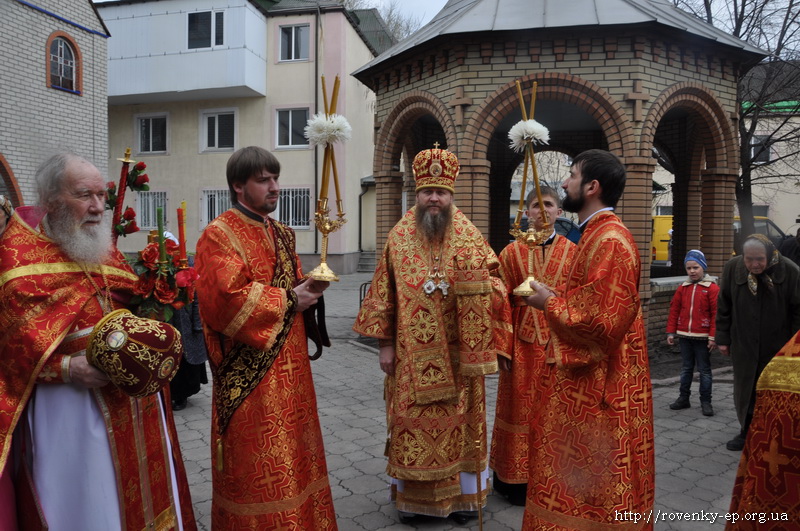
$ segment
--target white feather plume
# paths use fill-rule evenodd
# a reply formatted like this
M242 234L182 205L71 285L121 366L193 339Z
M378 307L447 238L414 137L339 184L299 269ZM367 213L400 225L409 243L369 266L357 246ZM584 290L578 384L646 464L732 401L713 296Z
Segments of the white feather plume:
M527 120L521 120L510 129L508 136L511 141L510 146L516 152L522 152L528 142L547 144L549 143L549 130L543 125L532 119Z
M338 142L348 141L351 137L352 129L345 117L337 114L326 115L323 113L314 115L308 122L304 130L305 136L312 145L320 145L324 146Z

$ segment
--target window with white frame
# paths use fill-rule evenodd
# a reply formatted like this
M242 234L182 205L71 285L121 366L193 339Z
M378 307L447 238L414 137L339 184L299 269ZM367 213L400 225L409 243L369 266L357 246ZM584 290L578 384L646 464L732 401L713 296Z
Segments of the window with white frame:
M76 75L77 71L77 66L75 57L75 53L70 43L64 37L55 37L50 44L49 56L49 62L50 70L49 74L50 86L63 89L70 91L77 91Z
M232 206L230 198L230 192L228 188L223 189L206 189L202 190L200 220L201 230L218 216L227 210Z
M165 212L168 212L167 205L167 191L143 191L136 194L138 225L142 230L154 230L158 228L157 213L157 208L161 208L164 218L165 231L169 220Z
M220 11L188 12L188 49L209 48L216 46L220 46L224 44L224 12Z
M135 119L139 153L166 153L168 150L167 135L167 114L163 113L155 114L137 115Z
M752 162L756 164L762 164L770 162L770 152L769 135L753 135L751 143L751 154Z
M296 61L309 59L310 26L307 24L303 25L281 26L280 31L280 61Z
M304 187L296 188L282 188L280 191L279 203L277 211L277 219L295 229L309 229L311 226L311 192L310 188Z
M304 147L309 145L309 141L304 134L304 130L307 124L310 112L306 109L284 109L278 111L278 129L277 136L278 140L277 147L296 147L300 146Z
M235 109L210 109L201 111L201 117L200 132L201 136L200 143L200 147L201 151L234 151L236 135L236 119L237 113Z

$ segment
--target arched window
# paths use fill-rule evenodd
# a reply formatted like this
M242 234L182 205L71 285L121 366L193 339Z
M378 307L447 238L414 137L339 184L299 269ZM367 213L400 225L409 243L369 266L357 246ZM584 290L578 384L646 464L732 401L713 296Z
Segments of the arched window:
M55 32L48 41L47 57L48 71L48 87L60 89L79 94L81 90L81 71L80 52L72 39L62 32Z

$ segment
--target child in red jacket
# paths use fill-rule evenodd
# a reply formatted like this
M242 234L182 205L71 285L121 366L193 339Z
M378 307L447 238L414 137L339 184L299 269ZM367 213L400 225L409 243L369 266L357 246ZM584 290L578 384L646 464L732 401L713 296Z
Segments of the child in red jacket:
M704 254L698 250L690 250L683 261L689 278L677 290L671 302L667 328L667 343L674 346L676 333L680 340L682 363L680 382L680 397L670 405L670 409L678 410L690 407L689 397L695 363L700 375L700 397L702 413L707 416L714 416L711 401L712 377L710 363L710 350L716 347L714 340L717 303L719 288L712 278L706 274L707 264Z

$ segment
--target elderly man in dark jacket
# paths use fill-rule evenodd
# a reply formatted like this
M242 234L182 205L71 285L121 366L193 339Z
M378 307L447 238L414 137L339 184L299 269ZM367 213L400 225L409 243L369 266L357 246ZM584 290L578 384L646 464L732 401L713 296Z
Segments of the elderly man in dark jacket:
M725 446L731 451L742 451L752 415L755 399L755 385L763 369L779 350L800 328L800 268L780 254L766 237L759 235L751 235L743 242L743 254L732 259L725 265L719 294L716 321L716 341L722 355L731 355L734 372L734 403L742 431Z

